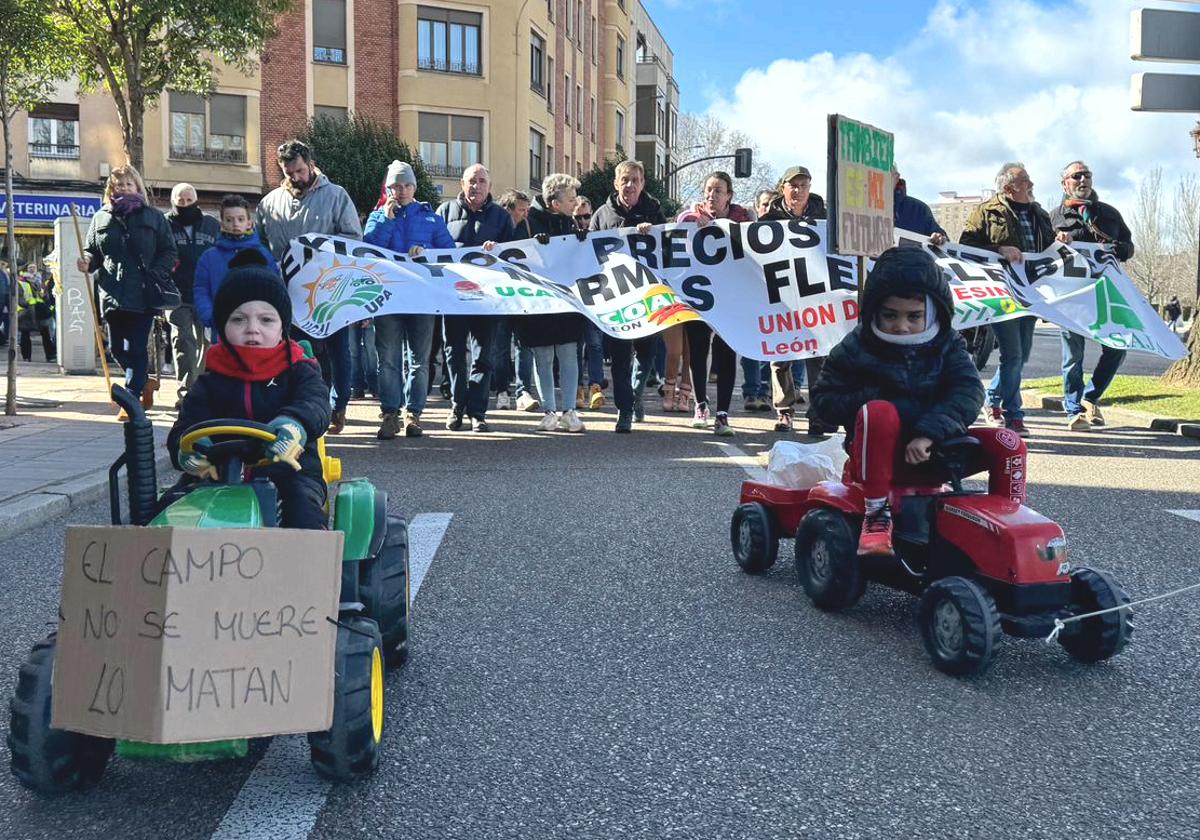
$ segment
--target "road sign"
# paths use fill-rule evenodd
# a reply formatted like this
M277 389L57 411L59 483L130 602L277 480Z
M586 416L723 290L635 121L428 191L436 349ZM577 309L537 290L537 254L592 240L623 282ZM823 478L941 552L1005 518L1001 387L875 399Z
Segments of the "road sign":
M1200 12L1153 9L1138 9L1131 12L1130 41L1131 57L1136 60L1171 62L1200 62Z
M1166 112L1200 113L1200 75L1165 74L1157 73L1139 73L1132 76L1131 93L1131 109L1137 111Z

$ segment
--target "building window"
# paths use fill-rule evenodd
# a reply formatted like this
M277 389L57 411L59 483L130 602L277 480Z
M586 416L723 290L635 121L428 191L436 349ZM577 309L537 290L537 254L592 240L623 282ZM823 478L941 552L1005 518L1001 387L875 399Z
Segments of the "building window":
M555 0L547 0L547 14L550 21L553 22L555 18Z
M314 105L314 117L324 117L333 119L343 123L348 120L348 111L347 107L333 106Z
M346 64L346 0L313 0L313 61L319 63Z
M78 124L79 120L77 104L47 104L34 109L29 115L28 130L29 157L36 158L79 159L78 133Z
M665 140L666 121L665 114L665 110L663 104L663 97L656 99L656 134ZM661 91L658 96L662 97Z
M576 178L582 180L583 176L583 166L581 162L577 158L576 165Z
M597 31L597 20L594 15L591 20L591 31L590 35L591 47L591 56L593 64L596 64L598 60L597 43L598 38Z
M650 60L647 44L644 34L640 32L636 36L635 59L639 64Z
M617 0L619 8L623 10L626 8L625 5L625 0Z
M591 119L590 138L593 144L596 140L597 125L598 119L596 98L592 96L591 99Z
M571 168L571 161L569 155L564 155L564 161L563 172L569 175Z
M546 91L547 109L551 112L555 110L554 95L554 88L553 84L554 78L554 59L547 57L546 85Z
M568 41L572 39L574 32L574 23L575 17L574 8L576 0L566 0L566 38Z
M624 79L625 46L625 41L623 37L619 35L617 36L616 57L616 73L619 78Z
M615 145L622 150L625 136L625 113L617 108L615 123Z
M418 125L419 143L419 153L428 174L437 177L459 177L467 167L480 162L483 126L483 119L479 117L452 115L420 112Z
M540 94L545 92L544 70L545 66L545 40L536 33L531 33L530 78L531 88Z
M585 40L585 36L584 23L585 19L583 14L584 8L583 0L578 0L576 7L577 21L576 19L577 48L582 51Z
M577 129L582 132L584 130L583 111L583 96L582 85L576 84L576 94L575 107L576 119L575 124Z
M565 75L564 94L564 120L567 125L571 125L572 120L571 97L572 90L571 81L571 76L569 74Z
M480 37L482 18L481 14L423 6L418 6L418 69L469 75L482 75Z
M531 187L539 190L543 177L543 169L545 161L545 140L544 135L534 129L530 129L529 146L529 160L530 182Z
M224 94L214 94L207 98L194 94L171 91L169 97L171 127L169 157L173 159L226 163L245 163L247 158L245 145L246 127L246 97Z

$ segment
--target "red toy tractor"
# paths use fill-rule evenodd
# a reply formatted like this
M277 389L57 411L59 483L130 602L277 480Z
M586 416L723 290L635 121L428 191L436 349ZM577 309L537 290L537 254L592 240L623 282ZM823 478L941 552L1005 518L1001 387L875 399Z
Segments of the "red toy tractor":
M796 572L810 600L822 610L851 608L862 596L869 580L920 596L918 621L926 648L937 668L954 675L982 674L992 663L1002 632L1022 638L1047 637L1061 620L1129 604L1129 597L1109 574L1086 567L1070 568L1062 527L1024 505L1025 450L1014 434L1010 458L997 457L975 437L956 438L939 446L928 464L897 472L889 498L895 522L893 556L859 557L856 550L864 512L863 490L846 469L842 482L824 481L805 491L754 481L743 481L740 504L732 517L731 538L735 560L746 573L761 574L776 563L779 539L795 536ZM1126 607L1064 624L1057 639L1071 657L1090 664L1113 657L1129 643L1133 629L1132 611ZM964 491L961 479L988 468L990 475L988 491Z

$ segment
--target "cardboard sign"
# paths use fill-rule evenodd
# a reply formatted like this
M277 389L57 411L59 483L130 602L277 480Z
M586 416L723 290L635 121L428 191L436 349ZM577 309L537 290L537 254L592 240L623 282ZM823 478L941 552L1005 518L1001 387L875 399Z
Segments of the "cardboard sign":
M194 742L327 730L332 722L336 627L326 619L338 615L343 533L276 529L214 529L74 526L68 529L54 679L52 726L93 735L154 743Z
M829 116L829 161L831 253L876 257L893 245L894 230L894 188L892 171L894 167L894 138L891 133L837 114Z

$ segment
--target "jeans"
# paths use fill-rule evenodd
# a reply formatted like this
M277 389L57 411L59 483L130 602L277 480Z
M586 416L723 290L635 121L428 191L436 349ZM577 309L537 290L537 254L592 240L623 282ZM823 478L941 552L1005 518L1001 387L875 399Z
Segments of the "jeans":
M735 384L737 355L732 348L703 321L692 321L684 324L689 348L692 379L696 404L709 404L707 395L709 348L711 342L714 366L717 374L717 397L716 412L727 413L730 407Z
M444 316L444 334L452 397L452 411L457 416L467 415L473 418L484 419L487 411L493 368L492 352L498 319L494 316Z
M434 315L386 315L374 318L374 345L378 355L378 393L383 413L398 412L402 401L407 412L419 416L425 407L429 390L429 362L434 330ZM401 388L402 368L405 372L403 392Z
M351 360L350 329L346 327L328 336L325 340L328 356L332 371L332 385L331 396L335 411L344 411L349 403L351 388Z
M576 409L576 384L578 380L577 358L578 342L569 342L564 344L541 346L531 348L538 390L543 410L547 412L568 411ZM556 356L558 361L562 394L562 405L558 406L555 395L554 378L554 363Z
M136 397L140 397L148 378L149 357L147 344L155 315L151 312L144 313L113 311L106 316L109 326L112 356L125 371L125 385Z
M495 344L493 351L494 370L492 384L497 393L509 391L515 372L513 360L513 340L514 326L511 318L501 318L495 332Z
M207 335L194 306L189 304L184 304L171 311L168 318L174 327L173 346L177 383L181 395L193 386L195 380L203 371L203 358L208 346Z
M604 333L595 325L589 321L585 324L584 339L584 345L586 349L587 363L588 385L600 385L604 380Z
M1090 384L1085 391L1083 367L1087 339L1081 335L1064 331L1060 334L1062 340L1063 402L1065 413L1069 416L1083 413L1082 400L1097 404L1117 373L1126 355L1125 350L1102 346L1101 356L1093 372Z
M1024 364L1028 361L1037 319L1031 315L991 324L999 350L999 365L986 391L987 405L994 407L1002 407L1005 420L1022 420L1024 416L1020 391Z
M767 398L769 391L768 385L770 374L769 363L760 360L743 357L741 363L743 374L743 382L742 391L744 399L755 398Z
M612 363L612 383L614 403L619 412L632 412L636 403L641 402L646 382L653 365L658 343L657 336L630 341L606 337L607 346Z
M378 395L378 374L379 362L376 343L374 322L365 325L353 324L349 327L350 334L351 388L355 391L364 390Z

